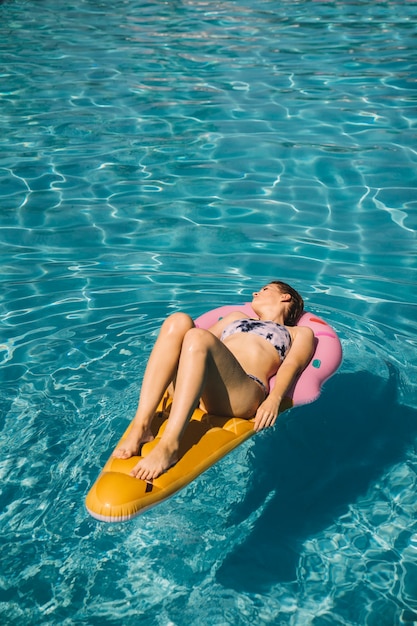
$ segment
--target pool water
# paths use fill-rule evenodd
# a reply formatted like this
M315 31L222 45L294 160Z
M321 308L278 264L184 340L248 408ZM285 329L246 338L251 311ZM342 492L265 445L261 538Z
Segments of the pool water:
M417 5L414 1L320 0L176 0L156 3L144 0L5 0L0 3L1 113L0 159L1 323L0 350L1 376L1 510L0 623L9 625L142 624L165 626L271 624L281 626L392 626L417 623L417 231L416 170ZM286 412L272 430L261 432L168 501L126 524L100 524L84 508L85 496L134 413L144 367L161 321L172 311L185 310L195 316L216 306L249 300L252 292L274 277L288 281L303 293L309 309L324 317L338 332L344 349L344 363L315 403Z

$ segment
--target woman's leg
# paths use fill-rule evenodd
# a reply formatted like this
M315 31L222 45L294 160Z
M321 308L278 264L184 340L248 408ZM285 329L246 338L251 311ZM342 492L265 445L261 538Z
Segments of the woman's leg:
M210 410L210 398L215 397L216 413L222 415L252 417L264 397L262 390L258 384L249 378L231 352L209 331L194 328L188 331L183 340L176 381L175 391L169 419L160 441L132 470L132 475L145 480L150 480L160 475L178 460L178 451L180 439L189 420L201 397L207 409Z
M143 379L138 406L131 430L125 440L113 451L113 456L125 459L137 454L140 444L153 438L150 429L153 416L168 386L172 381L176 373L180 356L183 340L187 332L194 327L193 321L188 315L181 313L174 313L163 324L159 335L149 358Z

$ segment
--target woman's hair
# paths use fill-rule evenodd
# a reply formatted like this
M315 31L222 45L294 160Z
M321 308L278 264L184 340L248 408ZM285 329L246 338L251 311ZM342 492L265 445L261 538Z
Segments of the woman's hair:
M296 290L286 283L278 280L274 280L270 283L277 285L283 294L288 294L291 296L285 316L284 321L286 325L292 326L296 325L304 310L304 302L302 297Z

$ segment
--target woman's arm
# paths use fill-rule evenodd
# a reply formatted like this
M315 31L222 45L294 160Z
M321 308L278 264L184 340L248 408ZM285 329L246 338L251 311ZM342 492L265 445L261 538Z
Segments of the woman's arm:
M294 338L290 349L287 355L277 371L274 388L258 409L255 418L254 429L257 431L274 424L278 415L281 402L285 394L298 375L299 375L309 362L313 352L314 344L314 333L310 328L301 326L294 329Z

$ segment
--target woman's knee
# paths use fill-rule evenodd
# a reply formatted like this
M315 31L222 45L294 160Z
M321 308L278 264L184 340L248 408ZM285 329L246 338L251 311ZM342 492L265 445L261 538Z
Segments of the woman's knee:
M192 318L185 313L177 312L170 315L164 322L161 329L164 333L178 335L184 337L187 332L194 327L194 323Z
M215 341L214 335L209 331L201 328L193 327L188 331L184 337L183 348L193 351L199 350L208 351Z

